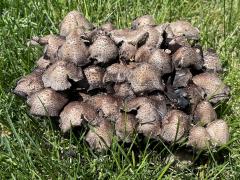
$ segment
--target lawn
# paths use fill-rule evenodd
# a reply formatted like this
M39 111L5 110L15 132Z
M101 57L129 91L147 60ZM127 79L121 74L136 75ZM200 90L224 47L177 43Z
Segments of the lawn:
M240 96L240 0L217 0L211 1L203 0L191 1L184 0L180 1L176 0L132 0L80 0L74 1L68 0L1 0L0 5L0 123L0 179L78 179L162 179L240 179L240 173ZM181 19L189 21L201 30L201 44L206 48L212 48L216 49L221 59L224 69L223 78L226 84L231 87L231 98L227 101L216 107L219 117L225 119L230 127L231 141L224 147L195 154L196 164L189 166L180 163L176 165L163 159L171 153L175 153L179 149L175 147L166 148L163 144L154 142L145 142L140 145L136 143L132 146L121 144L115 142L111 150L105 153L99 153L89 150L88 145L83 141L83 137L76 136L72 134L68 137L63 137L56 125L56 120L44 119L33 117L28 114L28 108L23 100L13 95L11 91L19 77L30 73L34 66L34 62L41 56L42 48L27 47L27 42L32 36L58 33L58 25L67 12L76 9L82 11L89 20L97 25L107 21L113 22L118 28L129 27L131 22L135 17L147 14L152 14L158 23Z

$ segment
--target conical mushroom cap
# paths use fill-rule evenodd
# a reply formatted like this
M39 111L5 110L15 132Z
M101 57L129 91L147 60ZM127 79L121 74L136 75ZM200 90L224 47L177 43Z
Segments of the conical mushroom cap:
M70 79L76 82L82 79L83 79L82 69L80 67L76 67L73 63L64 61L57 61L45 71L42 77L43 82L45 87L50 87L55 90L59 91L60 89L61 91L64 90L68 89L71 87L71 83L69 82L69 78Z
M217 54L212 50L206 50L208 51L204 51L203 54L203 58L204 62L203 67L204 67L208 70L210 70L214 72L221 72L222 70L222 68L220 60Z
M67 36L70 32L76 28L80 28L79 27L83 28L87 30L89 30L93 29L93 25L83 16L83 14L77 11L71 11L66 15L60 25L60 35L63 36Z
M217 120L217 115L211 104L207 101L203 101L201 102L197 105L197 106L195 110L194 117L195 121L198 121L196 122L201 124L199 125L205 125L215 120L216 118Z
M211 141L213 145L220 146L226 144L229 140L229 129L227 123L223 120L216 120L214 121L209 124L208 125L206 129L209 134L211 138Z
M135 55L135 62L148 62L150 58L152 55L152 54L155 50L155 48L150 46L143 45L142 47L141 45L140 49L139 47Z
M120 48L119 51L120 59L124 61L132 61L134 60L137 49L137 47L131 44L127 43L123 43Z
M13 92L17 95L23 97L25 97L31 95L40 90L44 88L42 80L42 72L40 71L35 71L30 74L22 78L18 81L16 86Z
M140 133L144 135L146 137L151 138L158 139L161 133L161 128L160 121L152 121L154 122L145 123L141 123L139 124L137 129L138 133Z
M30 106L30 113L34 115L45 116L58 116L61 110L68 101L68 99L61 94L56 92L53 90L49 88L46 88L35 93L28 98L27 102Z
M77 101L73 101L66 105L60 115L60 127L63 133L64 133L70 130L72 127L81 126L83 120L84 120L90 123L90 124L96 121L97 115L97 114L94 108L90 105L89 104Z
M103 83L104 69L101 68L101 67L93 65L94 66L90 66L84 69L84 73L88 82L89 86L88 90L92 90L97 88L101 88L103 87Z
M133 28L131 29L136 29L143 26L150 25L152 26L155 25L155 21L153 17L150 15L145 15L140 17L139 17L135 19L132 23L131 27Z
M152 26L146 25L147 26L143 26L140 28L138 29L144 31L142 32L146 32L148 33L148 37L145 43L146 46L150 46L160 48L161 44L162 44L163 40L162 34L158 33L160 32Z
M102 120L99 125L100 126L90 128L90 129L86 136L86 140L88 143L90 147L90 148L94 149L98 151L102 151L108 149L111 145L113 137L113 131L114 131L113 127L109 121L105 119L102 119Z
M183 36L177 36L179 37L167 38L164 44L167 48L168 49L172 52L170 53L175 53L179 48L184 47L191 47L191 44L189 43L187 38Z
M193 147L197 149L208 149L206 148L210 145L209 141L210 143L210 136L205 128L200 126L195 126L197 127L193 127L190 131L188 140L188 144Z
M110 82L116 82L118 83L126 81L128 73L128 68L124 65L116 63L114 64L113 64L108 67L107 68L103 78L103 82L105 83Z
M44 70L48 68L51 64L51 61L47 59L46 60L43 56L39 58L39 61L38 59L36 63L37 67L38 68Z
M189 119L188 115L187 115L181 111L177 110L172 110L167 113L162 122L162 128L161 135L162 139L163 139L168 142L172 142L180 140L183 136L187 133L189 124Z

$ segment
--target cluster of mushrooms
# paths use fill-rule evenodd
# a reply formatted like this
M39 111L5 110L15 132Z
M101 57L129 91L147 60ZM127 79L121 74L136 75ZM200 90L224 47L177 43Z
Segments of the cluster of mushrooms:
M229 89L222 81L219 76L222 70L221 64L217 54L212 50L203 50L198 43L200 36L199 30L186 21L179 21L157 25L152 16L145 15L134 20L130 29L116 29L110 22L95 28L79 11L70 11L60 24L60 34L41 37L33 37L28 43L32 45L41 45L45 47L43 55L36 63L36 67L32 73L19 80L15 88L14 93L27 99L31 114L39 116L58 117L61 131L67 133L76 127L85 127L87 131L85 138L91 148L101 151L110 148L113 138L130 144L138 133L146 137L162 141L168 144L184 142L195 149L205 149L209 147L221 146L227 143L229 139L229 133L228 126L224 120L218 119L214 106L229 97Z

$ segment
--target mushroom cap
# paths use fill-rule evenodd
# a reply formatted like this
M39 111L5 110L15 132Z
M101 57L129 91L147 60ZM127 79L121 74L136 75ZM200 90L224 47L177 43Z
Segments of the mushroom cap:
M40 69L44 70L48 68L51 64L51 61L47 59L46 60L43 56L39 58L36 63L38 69Z
M135 55L137 51L137 47L129 43L125 43L125 41L121 46L119 50L119 55L121 60L126 61L133 61L135 59Z
M140 133L144 135L146 137L151 138L158 139L161 133L161 126L160 121L152 121L154 122L142 123L139 124L137 129L138 133Z
M87 43L91 42L90 41L89 32L84 29L85 28L80 27L73 29L66 37L66 41L70 42L72 41L81 41ZM82 42L78 42L80 43Z
M60 35L63 36L67 36L70 32L76 28L80 28L79 27L89 30L93 29L93 25L83 16L83 14L77 11L71 11L66 15L60 25Z
M152 26L155 25L155 21L153 17L150 15L145 15L140 17L139 17L135 19L132 23L131 27L133 28L131 29L136 29L143 26L150 25Z
M127 77L129 73L128 74L128 70L127 66L126 66L122 64L115 63L111 65L106 68L106 71L104 75L103 80L104 83L111 82L116 82L118 83L126 81Z
M134 115L125 113L121 113L117 119L115 125L115 130L116 134L119 139L129 143L132 140L134 133L136 130L137 121Z
M214 109L211 104L207 101L203 101L199 103L196 108L194 114L194 120L200 123L200 125L205 125L215 120L216 118L217 120L217 115Z
M184 112L177 110L172 110L168 112L163 119L162 124L161 138L166 141L168 142L172 142L180 140L186 134L188 130L189 122L189 116L184 113Z
M198 51L198 49L193 48L184 46L184 47L179 48L173 55L172 57L172 61L175 68L175 69L184 68L190 67L190 66L197 70L203 69L202 68L202 64L203 64L201 55Z
M40 71L35 71L30 74L22 78L18 81L16 86L14 90L13 91L15 94L19 96L24 97L31 95L40 90L44 88L42 80L42 72Z
M89 104L77 101L72 101L64 107L63 111L60 114L60 127L63 133L65 133L71 129L72 127L81 126L83 119L91 124L94 124L95 120L96 122L97 114L94 108L90 105Z
M211 122L211 123L207 125L206 129L210 136L212 144L216 146L220 146L226 144L229 140L229 129L227 123L223 120L219 119L221 120L216 120Z
M161 49L156 49L152 54L148 60L148 63L153 65L154 66L160 71L162 75L169 73L173 72L172 71L172 64L170 56L165 51Z
M197 149L207 149L207 148L210 144L209 145L210 140L210 136L205 128L200 126L196 126L196 127L191 128L190 133L189 131L188 144L191 146Z
M47 88L39 91L30 96L29 97L27 100L28 105L30 105L30 113L34 115L45 116L58 116L60 112L64 106L68 101L68 99L63 95L49 88Z
M141 47L137 49L135 56L135 62L148 62L148 61L150 58L155 49L154 47L144 45L142 46Z
M84 69L84 73L88 82L89 86L88 90L92 90L97 88L101 88L103 87L103 83L104 69L102 69L102 68L98 66L93 65L91 66L90 66Z
M221 80L216 73L205 72L197 75L192 78L193 83L197 85L199 87L203 88L207 96L206 99L209 99L210 102L215 103L228 98L229 93L229 89Z
M142 32L146 32L148 33L148 37L145 43L146 46L150 46L160 48L161 44L162 44L163 40L162 34L158 33L160 32L152 26L146 25L147 26L143 26L140 28L138 29L144 31Z
M114 129L110 122L108 120L104 119L102 119L102 120L99 125L99 126L94 127L90 128L90 129L86 136L86 140L91 148L96 150L99 151L107 150L111 145L113 137L113 133Z
M221 72L222 70L222 68L220 60L217 54L218 53L216 53L212 50L209 49L209 50L203 52L203 58L204 62L203 67L204 67L208 70L210 70L214 72Z
M115 29L114 25L110 22L108 22L106 23L102 25L101 25L100 29L105 30L103 31L109 32Z
M119 84L115 84L114 87L115 94L114 95L123 98L121 99L125 99L135 97L135 95L132 89L130 84L128 83L121 83Z
M187 38L183 36L177 36L179 37L167 38L165 43L164 44L167 48L168 49L173 53L175 53L179 48L184 47L191 47L191 44L189 43Z
M192 78L192 75L189 69L185 68L186 69L181 69L176 71L174 78L173 85L174 88L187 87L188 84Z
M55 90L59 91L60 90L65 90L70 88L71 87L71 83L69 82L69 78L70 79L76 82L82 79L83 79L82 69L80 67L76 67L73 63L65 61L57 61L46 70L43 74L42 79L45 87L50 87Z
M199 32L198 28L192 26L192 24L186 21L178 21L170 23L169 27L174 35L175 36L184 36L189 39L191 39L198 40L200 37L200 30Z
M135 69L131 70L129 75L128 78L129 83L131 83L131 86L134 92L137 93L150 92L155 90L159 90L163 91L164 87L162 83L161 74L154 66L146 63L141 63L143 64L139 64Z
M107 36L103 35L99 35L101 36L98 36L91 46L89 48L90 53L90 57L91 59L95 59L97 62L98 63L107 63L114 59L116 59L118 55L118 49L114 42Z

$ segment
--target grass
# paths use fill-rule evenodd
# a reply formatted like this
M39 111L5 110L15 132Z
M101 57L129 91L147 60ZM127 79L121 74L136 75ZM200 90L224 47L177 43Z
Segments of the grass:
M7 179L85 179L192 179L240 179L240 133L239 129L240 123L240 74L239 69L240 65L240 0L219 0L209 1L203 0L191 1L163 0L153 1L137 0L133 1L127 0L98 0L94 1L86 0L69 1L61 0L42 0L38 1L28 0L1 0L0 5L0 120L0 179ZM19 98L13 95L11 91L19 77L30 73L34 66L34 61L41 56L42 48L31 48L26 45L27 40L36 35L44 35L58 32L58 24L67 12L76 9L81 10L91 21L97 25L110 20L118 27L129 27L131 20L138 16L145 14L150 14L154 16L158 23L182 19L190 21L201 30L201 44L206 48L213 48L217 50L225 70L223 77L224 81L231 87L231 97L228 102L220 104L217 108L218 116L226 120L230 127L231 137L229 144L213 151L200 153L195 156L197 160L196 165L177 167L170 162L161 160L169 154L176 152L176 147L167 148L163 144L154 142L146 142L141 146L135 145L126 147L125 145L115 143L109 152L100 154L89 150L82 137L71 135L67 138L62 136L56 127L55 123L47 118L43 119L30 116L26 104Z

